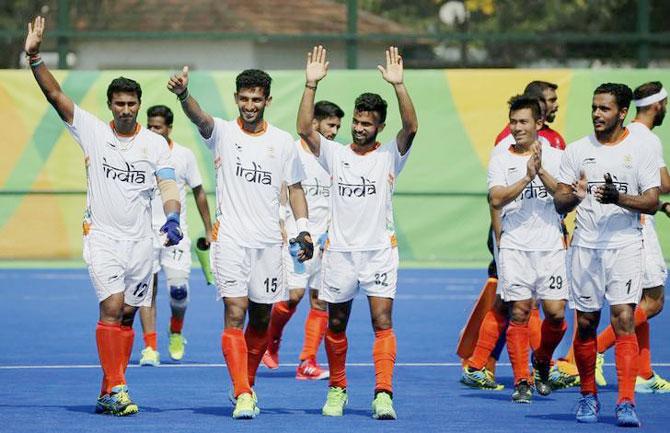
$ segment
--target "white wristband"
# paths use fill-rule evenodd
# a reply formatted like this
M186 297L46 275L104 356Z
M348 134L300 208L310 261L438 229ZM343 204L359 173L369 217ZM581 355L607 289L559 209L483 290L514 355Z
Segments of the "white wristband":
M296 228L298 233L304 232L308 231L308 219L303 217L304 218L298 218L296 221Z
M279 219L283 221L285 221L286 220L288 215L289 215L289 208L285 205L280 205L279 208Z

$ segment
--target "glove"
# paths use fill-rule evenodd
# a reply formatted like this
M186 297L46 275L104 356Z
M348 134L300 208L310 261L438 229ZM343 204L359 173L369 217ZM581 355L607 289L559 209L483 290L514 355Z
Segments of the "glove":
M605 184L601 189L601 194L602 196L600 202L604 204L616 204L619 200L619 191L613 183L610 173L604 174Z
M302 257L300 257L300 253L298 253L298 260L301 262L311 259L313 257L314 247L311 236L308 232L304 231L299 233L297 237L289 240L290 245L298 244L302 253Z
M183 234L180 227L179 218L179 214L175 212L168 214L166 223L160 228L160 232L164 234L164 245L167 246L177 245L183 238Z

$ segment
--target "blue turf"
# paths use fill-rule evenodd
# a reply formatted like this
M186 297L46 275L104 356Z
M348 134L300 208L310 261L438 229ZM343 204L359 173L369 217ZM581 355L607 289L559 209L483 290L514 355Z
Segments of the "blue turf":
M130 368L127 375L133 398L140 404L141 414L127 418L114 418L92 414L101 374L99 368L17 369L2 368L8 366L97 365L94 331L97 314L96 302L85 270L0 270L2 309L0 319L0 432L192 432L222 431L295 432L410 432L487 431L607 432L614 430L615 370L609 365L604 372L611 383L601 391L601 423L593 425L577 425L572 411L579 395L573 390L557 392L546 398L535 397L532 405L513 405L510 401L511 370L506 366L499 367L498 376L508 387L502 392L479 392L459 385L459 366L397 366L394 403L400 419L395 422L379 422L369 418L375 372L371 366L352 366L348 368L350 403L342 419L327 419L319 415L328 384L296 381L292 365L273 372L260 368L257 388L262 414L254 421L233 421L230 417L232 409L226 397L230 385L225 367L161 368ZM459 363L454 351L458 333L486 277L484 270L401 270L394 314L399 363ZM205 286L199 271L193 272L191 301L184 330L189 342L184 364L223 363L221 352L222 304L214 301L214 288ZM373 337L365 298L356 298L349 329L349 363L370 363ZM670 395L637 395L638 411L645 432L664 432L670 430ZM280 354L282 363L295 363L300 350L307 305L305 301L287 327ZM663 313L651 321L653 361L670 363L669 331L670 319ZM168 304L166 288L159 291L159 344L164 364L168 364L166 333ZM142 343L140 327L136 324L137 339L131 363L137 363ZM656 367L660 375L670 376L669 367ZM607 362L613 362L613 353L607 354ZM325 362L323 350L318 360ZM505 353L500 362L508 362Z

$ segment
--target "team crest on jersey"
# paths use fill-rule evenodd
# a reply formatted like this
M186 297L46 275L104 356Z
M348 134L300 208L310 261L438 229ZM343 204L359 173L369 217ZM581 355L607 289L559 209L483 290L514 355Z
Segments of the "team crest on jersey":
M248 182L253 183L259 183L265 185L272 185L272 175L270 171L264 171L261 165L256 163L252 161L252 166L248 168L243 167L241 162L239 158L237 158L236 167L236 176L242 178Z
M125 167L120 168L108 163L106 158L104 156L102 165L106 178L122 182L138 184L144 184L146 180L146 171L137 169L134 164L130 164L124 161Z
M345 197L363 197L376 194L376 182L361 176L361 183L345 183L341 177L339 178L338 187L338 192L340 196Z
M583 165L589 165L596 164L596 158L594 157L583 158Z
M633 160L632 155L628 154L625 154L623 158L623 165L624 167L629 169L633 168Z

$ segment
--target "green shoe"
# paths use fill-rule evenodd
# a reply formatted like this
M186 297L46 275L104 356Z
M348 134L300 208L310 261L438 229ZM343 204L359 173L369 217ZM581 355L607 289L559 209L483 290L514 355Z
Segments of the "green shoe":
M117 416L128 416L139 412L138 406L131 400L128 393L128 389L126 385L120 385L113 387L110 393L99 397L98 398L96 403L95 412L99 414L107 414Z
M253 419L260 413L260 409L258 407L256 403L256 399L251 394L247 393L243 393L236 397L235 407L232 415L233 419Z
M394 409L391 395L385 392L379 392L375 397L372 403L372 418L379 420L394 420L398 418Z
M139 366L160 366L160 357L159 352L150 347L147 347L141 351L141 358L139 362Z
M484 368L480 370L471 369L470 367L464 366L460 382L465 385L473 388L487 390L494 390L498 391L504 389L504 385L496 383L493 375Z
M346 389L331 386L328 391L326 403L324 405L322 409L322 414L325 416L342 416L344 408L347 404L348 400Z
M173 333L169 332L169 353L172 360L179 361L183 358L185 350L185 346L187 342L183 335L180 333Z
M603 372L604 358L604 354L598 352L596 360L595 377L596 383L598 386L603 387L607 385L607 382L604 376Z
M636 379L635 392L640 393L670 393L670 382L653 372L652 378L646 379L639 376Z
M569 362L562 360L558 360L554 366L552 366L550 370L549 381L553 390L558 390L580 385L580 377L575 365Z

